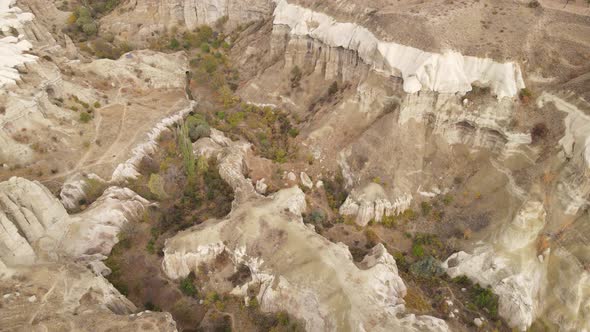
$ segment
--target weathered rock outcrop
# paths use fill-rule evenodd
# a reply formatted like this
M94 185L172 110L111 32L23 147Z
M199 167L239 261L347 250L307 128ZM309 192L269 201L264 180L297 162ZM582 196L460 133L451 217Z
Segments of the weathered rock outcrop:
M87 331L115 329L133 330L176 331L175 324L170 315L145 313L128 316L138 309L114 288L102 275L100 259L105 259L118 239L117 235L125 223L139 219L145 208L149 203L128 188L109 187L101 197L82 213L70 216L62 205L44 186L36 182L14 177L0 184L0 275L5 293L0 300L0 326L9 330L27 330L42 328L52 331L68 329Z
M28 62L35 61L36 57L29 54L24 54L25 51L29 51L32 47L31 43L25 39L22 33L23 29L23 23L32 20L34 16L30 13L23 12L20 8L13 6L14 0L2 0L0 3L0 30L6 36L0 39L0 88L9 84L13 84L18 80L20 76L16 67L20 66Z
M558 184L556 189L558 198L566 214L575 215L583 208L588 205L588 198L590 195L590 124L590 116L581 109L577 107L577 105L555 95L546 92L538 98L537 102L540 107L547 103L553 103L558 110L567 114L564 120L565 128L565 133L559 142L561 146L561 153L560 157L565 163L565 167L561 172Z
M93 275L87 268L77 264L70 263L63 265L44 265L20 268L14 278L2 279L2 295L0 299L0 325L4 331L32 331L36 330L55 331L133 331L176 332L176 325L170 314L143 312L135 314L136 307L116 290L108 281L101 276Z
M208 0L204 1L190 0L174 0L170 1L152 0L141 0L139 1L131 1L123 5L113 13L101 20L102 26L126 39L141 43L175 26L184 26L191 31L201 25L213 25L221 19L227 18L228 23L233 26L261 19L272 12L272 0Z
M386 75L398 76L403 78L404 82L403 87L405 92L414 93L423 89L444 93L469 92L474 81L489 86L498 98L515 96L524 85L519 66L514 63L501 64L491 60L464 56L457 52L447 52L443 54L429 53L415 48L394 43L381 41L371 32L367 29L354 23L342 23L327 15L310 9L291 4L284 0L278 0L274 15L274 24L290 27L289 33L294 36L307 37L318 40L329 46L338 47L355 51L361 59L373 69Z
M180 233L166 242L163 267L168 276L175 279L183 277L196 270L201 263L208 264L223 252L228 253L236 265L245 264L250 269L252 276L251 285L261 285L256 297L264 311L284 310L305 321L306 329L310 331L338 331L342 330L363 331L388 331L401 329L408 331L448 331L445 321L426 316L404 315L405 287L397 272L395 261L380 244L362 262L363 269L356 267L346 247L331 243L317 234L302 223L301 213L305 208L305 197L302 191L296 187L282 190L268 198L262 198L239 204L226 219L217 221L211 220L199 226ZM234 290L235 294L246 296L247 283ZM235 228L240 229L239 235L234 232Z
M0 259L5 266L30 265L41 262L56 262L61 257L78 258L89 255L97 255L96 259L104 258L118 241L117 235L122 226L128 221L138 219L149 202L139 196L127 188L109 187L101 197L82 213L70 216L60 202L40 183L14 177L8 181L0 183L0 218L2 225L0 232Z
M451 277L465 275L481 285L490 286L499 297L499 313L512 326L524 331L538 318L543 317L559 325L563 331L577 331L590 328L588 321L582 318L588 314L588 299L590 284L587 271L582 271L574 257L562 248L552 250L548 248L541 253L537 254L537 238L545 224L545 209L540 202L528 201L522 207L511 223L502 229L486 243L476 247L472 254L458 252L449 257L443 265ZM562 270L566 265L580 272L576 276ZM569 292L562 287L564 283L568 284Z
M249 284L260 286L257 298L263 310L268 311L284 310L305 321L306 329L312 331L338 331L342 330L363 331L388 331L402 329L408 331L448 331L445 321L427 316L404 315L405 286L398 273L394 258L379 244L364 259L360 268L353 263L351 254L345 246L331 243L303 224L301 214L306 209L305 194L297 187L282 190L268 197L262 197L255 193L251 181L244 178L240 155L239 142L230 143L220 137L213 130L211 138L205 138L195 142L195 153L220 155L220 174L236 191L238 198L230 215L222 220L211 220L180 233L166 241L163 269L170 278L176 279L187 276L191 271L197 271L200 264L208 264L225 251L237 266L244 263L250 270L253 281L236 287L232 293L245 297ZM238 151L231 148L237 145Z

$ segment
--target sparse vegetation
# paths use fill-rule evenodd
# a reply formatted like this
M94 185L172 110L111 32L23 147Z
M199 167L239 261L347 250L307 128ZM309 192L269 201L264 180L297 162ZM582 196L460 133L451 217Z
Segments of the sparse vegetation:
M348 196L345 186L345 181L341 171L332 178L328 178L324 180L324 187L329 206L336 212L344 202Z
M519 91L519 98L523 104L528 104L533 95L532 96L532 92L527 88L524 88Z
M183 294L192 297L196 295L197 295L197 290L194 284L194 274L192 271L188 276L182 279L180 283L180 288Z
M292 88L297 88L300 86L300 82L303 74L300 68L297 65L293 67L290 73L290 79L289 77L291 89Z
M426 217L430 215L430 213L432 210L432 206L430 203L426 202L421 202L421 207L422 215Z
M87 123L91 121L92 119L92 115L90 113L83 111L85 112L81 112L79 116L79 121L83 123Z

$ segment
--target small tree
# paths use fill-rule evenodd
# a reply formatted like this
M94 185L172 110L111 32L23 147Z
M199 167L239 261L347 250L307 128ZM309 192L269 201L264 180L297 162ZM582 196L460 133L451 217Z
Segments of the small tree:
M188 178L190 184L192 184L195 179L196 172L195 167L195 158L192 149L192 144L189 138L188 128L185 122L180 127L178 141L178 145L182 155L186 174Z
M85 34L89 36L92 36L97 34L98 28L96 24L97 23L91 22L89 23L87 23L82 26L82 29Z
M170 42L169 47L170 49L175 50L179 48L180 47L180 43L179 42L176 38L172 38Z
M334 81L330 86L328 92L328 93L330 96L333 95L338 92L338 85L337 81Z
M81 112L79 118L80 122L84 123L88 123L92 118L92 116L87 112Z

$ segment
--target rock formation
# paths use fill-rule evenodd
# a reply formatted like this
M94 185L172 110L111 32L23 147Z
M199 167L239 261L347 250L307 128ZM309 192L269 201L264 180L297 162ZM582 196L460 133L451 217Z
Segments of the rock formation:
M164 253L163 269L170 278L177 279L187 276L191 271L196 272L201 264L209 264L223 253L229 254L235 265L246 264L252 275L252 280L247 284L237 286L232 293L245 296L249 286L260 287L256 297L264 311L286 311L305 321L306 330L356 330L389 331L399 329L411 331L447 331L448 327L442 320L427 316L417 316L405 314L403 298L407 289L398 274L395 261L382 245L377 245L364 259L360 268L353 263L351 254L345 246L331 243L317 234L302 223L301 214L306 209L305 196L298 187L282 190L269 197L260 197L253 194L251 182L245 179L236 158L240 154L235 150L229 150L220 163L220 173L240 195L230 215L221 220L211 221L182 232L167 241ZM205 138L195 142L196 153L202 152L212 145L213 139ZM234 232L236 228L241 230L239 234Z

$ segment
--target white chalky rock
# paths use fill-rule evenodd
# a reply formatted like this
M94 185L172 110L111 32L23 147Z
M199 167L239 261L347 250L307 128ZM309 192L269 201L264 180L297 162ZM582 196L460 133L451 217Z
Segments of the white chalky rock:
M293 172L289 172L287 175L287 180L291 181L292 182L296 181L296 176Z
M408 93L415 93L421 90L429 90L444 93L470 92L474 82L490 87L492 92L500 98L516 96L520 89L525 87L520 68L515 62L499 63L490 59L465 56L457 52L449 51L442 54L426 52L412 47L380 40L368 29L354 23L337 22L333 17L294 4L290 4L285 0L276 0L277 5L274 14L274 25L286 26L290 29L289 33L294 36L305 36L313 38L333 47L340 47L357 52L360 58L367 64L377 71L384 74L403 78L403 89Z
M304 172L301 172L300 175L301 184L310 189L313 188L313 183L309 176Z
M264 178L259 180L256 183L256 191L261 194L265 194L268 186L267 185L265 182L265 180Z

